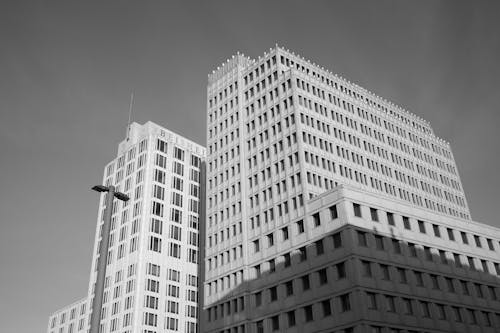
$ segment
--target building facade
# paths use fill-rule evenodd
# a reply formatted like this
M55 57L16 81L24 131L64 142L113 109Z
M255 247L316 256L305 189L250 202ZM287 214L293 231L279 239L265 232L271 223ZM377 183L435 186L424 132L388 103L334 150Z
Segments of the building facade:
M489 332L500 326L498 296L499 230L472 221L450 145L435 135L429 123L395 105L283 48L277 46L254 61L238 53L209 75L207 91L207 150L206 233L203 331L222 333L264 333L277 331L337 332L425 332L474 331L478 327ZM456 295L433 291L434 287L454 286L462 280L470 287L489 295L484 302L466 294L463 299ZM362 269L382 264L390 283L380 282L375 278L363 279ZM384 249L379 252L357 243L357 231L364 232L367 244L373 241ZM380 313L385 296L393 297L396 312L390 314ZM392 216L391 224L366 220L366 214ZM407 243L413 258L390 254L390 245L398 246L402 254ZM406 286L394 285L393 274L408 277ZM457 242L464 232L467 240L482 245L469 247ZM416 306L426 304L432 317L422 317ZM421 291L409 282L421 278L425 280ZM462 320L450 326L442 324L453 316ZM466 322L469 309L474 314L475 322ZM442 241L447 234L458 240ZM414 232L422 225L426 233ZM433 232L441 237L423 236ZM437 252L442 262L434 261ZM455 258L460 267L451 265ZM417 278L410 275L417 270Z
M199 232L203 219L201 198L203 189L203 166L205 155L205 148L151 122L143 124L132 123L126 140L119 144L117 157L105 166L102 184L113 185L120 191L128 195L130 200L126 202L115 200L113 204L111 228L101 324L101 332L135 333L172 332L196 333L199 329L199 294L198 287L200 282L199 261L200 255ZM66 333L87 332L89 327L94 286L97 274L97 259L105 206L105 195L101 195L98 214L88 295L85 299L56 312L50 317L47 333Z

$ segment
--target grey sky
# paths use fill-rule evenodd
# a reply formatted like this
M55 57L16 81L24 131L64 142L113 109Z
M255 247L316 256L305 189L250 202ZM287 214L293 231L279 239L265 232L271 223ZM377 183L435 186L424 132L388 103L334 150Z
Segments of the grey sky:
M43 332L50 312L86 295L98 196L88 189L100 181L103 167L115 155L118 142L124 138L130 91L135 90L135 120L142 123L151 120L200 143L205 144L205 107L207 74L237 51L255 58L278 43L419 115L431 123L437 135L451 142L474 220L500 226L496 211L499 200L499 137L500 39L499 2L468 1L201 1L27 1L3 0L0 8L0 332Z

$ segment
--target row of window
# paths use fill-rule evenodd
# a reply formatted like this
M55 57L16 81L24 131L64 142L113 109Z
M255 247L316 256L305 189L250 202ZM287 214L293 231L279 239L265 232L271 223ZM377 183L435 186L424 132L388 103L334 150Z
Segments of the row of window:
M353 89L350 89L337 82L329 73L317 68L317 70L323 72L323 74L316 73L312 68L310 72L307 64L303 64L295 63L296 69L315 79L331 88L333 88L347 96L366 103L370 107L384 112L388 115L395 117L400 122L428 134L432 134L432 131L426 126L415 120L411 120L401 113L409 113L403 110L395 111L392 109L380 104L380 101L376 102L369 97L359 93ZM313 95L326 101L325 91L322 89L297 78L297 87ZM405 138L410 133L395 125L397 131L394 131L394 124L384 120L384 124L386 128L392 131ZM381 126L380 117L370 112L363 111L363 118L370 121L375 124ZM293 68L294 64L293 60L282 57L281 64ZM449 157L452 154L446 154L447 151L443 148L433 146L433 151ZM422 145L428 147L426 139L420 138L419 142L423 141ZM330 93L327 93L329 101L332 102L332 97L336 97Z
M431 165L436 166L445 171L451 174L457 175L455 167L452 165L421 151L417 148L410 148L410 146L402 141L395 139L388 135L382 134L391 128L388 125L383 132L365 125L361 121L359 124L359 130L357 121L328 108L303 96L299 95L299 105L324 117L329 120L333 120L340 124L345 125L357 132L360 132L386 145L387 144L407 154L426 162ZM340 106L340 100L334 96L329 102L350 112L355 116L354 105L344 101ZM423 140L416 140L414 134L410 133L408 140L430 150L429 146L425 144ZM357 107L358 117L363 118L364 110ZM314 127L314 123L311 116L311 126ZM323 132L325 132L325 127L323 123ZM309 126L309 122L307 118L306 122ZM319 126L321 122L317 120ZM321 126L317 127L321 131ZM375 125L381 126L380 123ZM453 159L449 159L452 163Z
M207 284L207 291L208 296L215 294L220 291L224 291L226 289L230 289L235 287L243 282L243 270L239 270L218 278L218 279L212 281Z
M369 310L380 311L384 311L392 313L397 313L410 316L419 316L422 318L434 319L464 323L471 325L478 325L488 327L493 327L494 317L498 317L498 325L500 328L500 313L495 313L476 309L433 302L426 300L419 300L412 298L369 292L365 292L364 298L364 302Z
M243 257L243 249L241 244L235 247L234 247L230 250L223 251L223 252L219 254L207 259L208 265L207 269L209 271L216 268L224 265L236 260Z
M281 314L275 315L269 318L270 324L271 331L277 331L281 329L290 328L299 324L313 322L332 315L347 312L352 310L351 301L351 294L347 293L336 297L332 299L327 299L315 304L310 304L303 307L285 312ZM264 328L264 320L260 320L255 323L256 331L258 333L263 333L267 331Z
M333 154L333 146L336 146L337 156L338 156L358 164L363 167L367 167L372 170L410 185L417 188L438 196L442 198L443 196L440 189L433 186L435 192L430 192L430 185L422 181L419 183L417 179L396 170L392 171L392 169L379 162L366 158L365 164L365 157L348 149L325 141L319 138L319 147ZM429 168L424 167L419 164L390 152L392 162L406 168L411 171L416 172L435 181L439 181L446 186L450 186L454 189L461 192L462 190L459 182L437 173ZM346 137L346 132L333 127L334 137L354 145L361 149L360 140L349 133ZM319 130L331 136L330 129L330 125L324 123L317 120L317 125ZM309 124L310 117L301 113L301 122L306 124L314 128L314 123L311 116L311 124ZM377 152L368 141L363 140L364 151ZM451 194L445 191L450 196L450 200L460 201L460 197L452 199Z
M383 181L371 176L367 177L367 175L359 171L344 167L344 168L339 164L339 171L341 176L348 178L364 185L368 186L367 178L369 178L371 187L375 189L400 198L400 199L405 200L417 205L462 218L468 218L468 214L426 198L411 192L403 188L395 186L387 182ZM311 133L302 132L302 138L304 143L310 145L312 149L319 147L327 150L329 146L327 141L317 137ZM464 198L456 196L449 196L449 201L455 205L466 207ZM318 180L318 185L322 185L322 182Z
M444 275L429 273L405 267L395 266L380 263L376 263L368 260L360 260L361 276L367 278L375 278L400 284L413 285L419 287L457 294L459 289L462 296L471 296L477 298L488 299L492 301L498 301L499 299L497 287L454 277ZM373 267L376 267L376 273ZM409 272L412 273L410 278Z
M382 216L386 215L384 218L389 225L398 227L398 224L402 222L402 227L407 230L417 230L421 233L444 239L443 235L447 235L447 240L455 242L460 238L462 245L469 245L474 244L476 248L487 248L491 251L497 251L495 248L495 242L500 250L500 241L496 241L490 238L481 236L458 230L448 227L444 227L437 224L431 223L421 220L415 220L405 216L401 216L400 222L396 223L396 216L390 212L384 212L372 207L368 207L370 219L375 222L380 222ZM363 218L363 211L362 206L356 203L353 203L353 210L354 216Z
M218 242L224 242L225 239L230 239L231 235L234 237L242 233L242 222L240 221L229 226L224 229L217 232L209 236L208 237L208 246L209 248L213 246L214 245L218 244ZM219 237L220 234L220 239Z

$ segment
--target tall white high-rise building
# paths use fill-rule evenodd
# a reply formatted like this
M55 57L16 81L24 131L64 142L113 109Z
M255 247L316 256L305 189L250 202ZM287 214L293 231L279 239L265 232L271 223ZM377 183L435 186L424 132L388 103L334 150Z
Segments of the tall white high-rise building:
M206 238L203 331L213 333L324 332L458 332L483 330L491 333L500 326L499 275L500 231L472 221L456 165L449 144L435 135L428 122L376 95L283 48L277 46L256 60L237 54L208 76L207 99L207 123Z
M131 199L127 202L114 200L101 323L101 332L142 333L175 332L198 333L199 301L198 287L200 282L199 262L200 258L199 241L200 226L203 222L202 206L203 166L206 148L151 122L143 124L131 123L127 139L119 144L117 157L105 166L102 184L113 185ZM91 302L97 274L97 259L105 206L105 195L101 195L99 207L90 278L87 297L56 312L50 317L47 333L68 333L87 332L90 324Z

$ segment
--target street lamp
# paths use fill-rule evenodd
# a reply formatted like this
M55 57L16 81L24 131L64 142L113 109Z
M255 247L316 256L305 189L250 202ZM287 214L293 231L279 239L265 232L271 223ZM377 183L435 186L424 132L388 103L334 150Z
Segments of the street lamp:
M97 276L94 291L94 298L92 303L91 324L90 333L99 333L104 287L106 272L107 261L112 212L113 202L114 197L125 202L129 200L129 197L123 193L115 191L115 187L111 185L107 187L102 185L97 185L92 187L92 190L99 192L107 192L106 202L106 206L104 214L104 223L102 231L102 236L99 249Z

